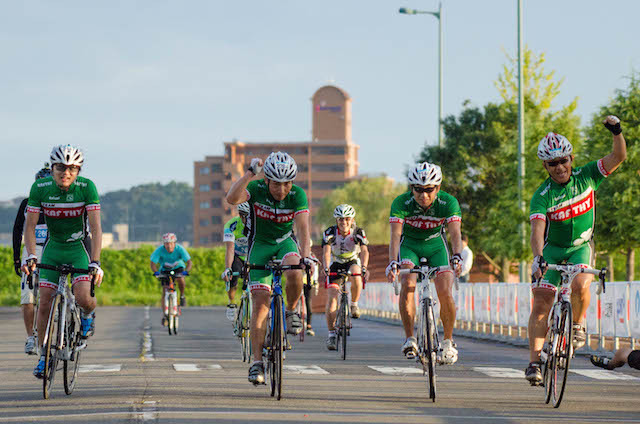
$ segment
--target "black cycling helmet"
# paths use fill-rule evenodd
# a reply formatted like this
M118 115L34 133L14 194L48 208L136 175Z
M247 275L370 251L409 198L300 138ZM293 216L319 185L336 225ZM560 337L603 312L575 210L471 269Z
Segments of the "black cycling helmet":
M44 167L35 174L35 178L36 180L44 178L51 176L51 170L49 166L49 163L45 162Z

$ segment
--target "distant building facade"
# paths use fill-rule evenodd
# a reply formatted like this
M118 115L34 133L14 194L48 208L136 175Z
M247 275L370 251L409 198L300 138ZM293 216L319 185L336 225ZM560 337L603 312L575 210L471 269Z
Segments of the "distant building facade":
M204 160L194 162L194 219L194 246L210 246L222 243L222 234L224 223L236 214L236 208L225 202L225 196L232 183L244 174L252 158L257 157L264 159L273 151L283 151L288 153L295 159L298 166L298 174L294 183L306 191L312 211L320 206L324 197L333 190L341 186L358 175L359 166L358 157L359 146L354 143L351 137L351 99L345 91L332 85L327 85L317 90L312 98L312 141L294 142L266 142L262 143L238 141L225 142L224 156L206 156ZM312 231L317 232L321 230L312 220Z

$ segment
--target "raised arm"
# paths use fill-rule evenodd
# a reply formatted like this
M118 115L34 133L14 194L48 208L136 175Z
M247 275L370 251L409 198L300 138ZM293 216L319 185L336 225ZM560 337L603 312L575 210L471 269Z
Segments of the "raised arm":
M226 201L233 206L244 202L248 200L248 195L246 191L247 186L254 176L258 175L262 169L263 161L258 158L254 158L245 173L236 181L232 184L226 196Z
M621 130L620 121L616 116L610 115L603 121L603 125L613 134L613 145L612 152L608 155L602 158L602 163L607 173L613 173L627 157L626 142Z

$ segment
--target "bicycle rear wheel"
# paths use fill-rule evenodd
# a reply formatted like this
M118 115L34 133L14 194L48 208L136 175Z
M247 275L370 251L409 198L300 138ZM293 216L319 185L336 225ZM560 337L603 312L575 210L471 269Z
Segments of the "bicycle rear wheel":
M558 327L558 340L554 363L552 378L552 398L554 408L558 408L562 400L566 384L572 353L572 310L570 302L562 302L561 307L560 321Z
M303 291L299 300L298 303L297 309L299 309L300 316L302 324L302 330L299 334L300 341L303 343L306 330L306 315L307 315L305 299L304 291L303 287Z
M168 310L167 315L168 313L167 326L168 334L171 335L173 334L173 328L175 324L173 310L174 306L173 297L170 293L167 297Z
M57 367L58 359L57 352L62 340L62 332L59 323L62 318L61 304L62 296L56 294L51 304L48 324L43 347L45 354L45 365L43 379L43 396L46 400L49 398ZM58 312L57 317L56 319L56 312Z
M179 324L179 317L178 315L174 315L173 318L174 322L173 327L173 334L177 336Z
M434 403L436 399L436 378L435 369L437 358L438 341L437 340L437 331L433 306L430 299L426 299L423 304L423 308L425 329L427 353L427 364L428 378L429 396Z
M69 360L64 360L64 383L65 393L68 395L72 394L76 384L79 366L81 351L77 349L81 342L80 332L81 324L78 312L76 312L71 314L67 322L66 339L69 345L70 355Z
M348 300L347 295L343 293L341 303L341 324L340 328L341 338L341 356L343 360L346 360L347 352L347 338L349 331L349 317Z
M250 324L250 312L248 299L243 295L240 305L236 333L240 336L243 362L250 362L251 357Z

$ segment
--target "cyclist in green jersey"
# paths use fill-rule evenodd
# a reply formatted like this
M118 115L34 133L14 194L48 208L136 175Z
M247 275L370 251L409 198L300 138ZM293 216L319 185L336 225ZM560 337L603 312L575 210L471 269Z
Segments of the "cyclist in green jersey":
M441 307L440 314L444 329L444 340L441 345L442 356L439 360L446 365L457 362L458 354L452 335L456 312L452 291L455 271L456 276L460 274L462 258L461 223L461 211L457 199L440 189L442 178L441 168L437 165L424 162L415 165L409 172L408 179L411 190L397 197L392 203L390 216L391 238L389 249L389 264L386 271L389 282L395 281L399 267L410 268L419 265L420 258L426 258L429 266L439 268L434 281ZM401 351L409 359L414 359L418 351L417 341L413 335L416 309L415 298L416 274L402 275L399 307L406 338ZM450 256L445 233L445 223L450 236L454 254Z
M310 267L314 262L310 259L310 230L309 209L305 191L292 183L297 174L297 166L293 158L286 153L276 152L270 154L264 162L258 158L253 159L244 175L234 182L225 199L232 205L248 202L250 207L250 215L247 222L249 242L248 262L251 264L264 265L274 256L285 265L305 264ZM267 271L251 270L249 279L253 305L250 334L255 361L249 368L249 381L254 384L264 384L264 364L262 360L262 349L266 333L266 321L268 313L271 288L271 273ZM303 287L302 274L301 270L290 270L285 272L287 305L286 312L287 331L297 335L302 329L301 319L294 311L300 298ZM251 181L262 169L264 164L264 179ZM300 248L292 236L294 222Z
M537 153L549 175L548 179L537 189L531 200L530 212L531 232L531 246L534 257L532 268L533 281L532 286L533 304L528 326L530 362L525 372L525 378L532 384L541 383L540 354L547 329L547 317L555 297L555 292L560 282L560 274L555 271L545 271L547 263L568 263L592 266L592 242L595 219L595 191L603 180L626 159L626 145L618 117L608 116L602 124L613 133L613 152L597 161L588 162L584 167L572 168L574 158L572 145L564 136L550 132L540 142ZM583 322L590 300L589 286L592 278L590 274L580 274L573 279L571 298L573 314L574 350L585 344L586 336Z
M96 286L100 286L104 274L100 266L100 259L102 238L99 199L96 187L92 181L78 175L84 162L83 152L70 145L61 145L53 148L50 158L53 171L52 176L44 179L37 180L32 186L28 202L25 235L25 244L28 256L22 270L27 275L36 269L36 226L40 212L44 213L49 233L49 237L43 249L41 262L50 265L70 264L76 268L89 268L91 275L73 275L72 284L75 297L82 310L81 319L83 337L90 337L94 331L94 310L96 306L96 299L90 295L90 281L94 277ZM52 298L57 288L59 273L55 271L40 269L40 302L37 320L38 343L41 349L50 311ZM83 215L86 211L92 235L90 258L82 242L88 234ZM39 378L43 376L45 359L42 355L34 371L34 375Z
M221 276L224 281L228 283L228 291L227 291L229 302L227 306L226 316L230 321L234 321L236 316L237 308L235 301L235 295L238 282L238 276L233 276L232 272L242 272L245 263L248 250L248 237L244 234L246 222L250 211L250 205L245 202L238 205L238 216L231 219L224 225L223 240L226 247L225 254L225 269Z

